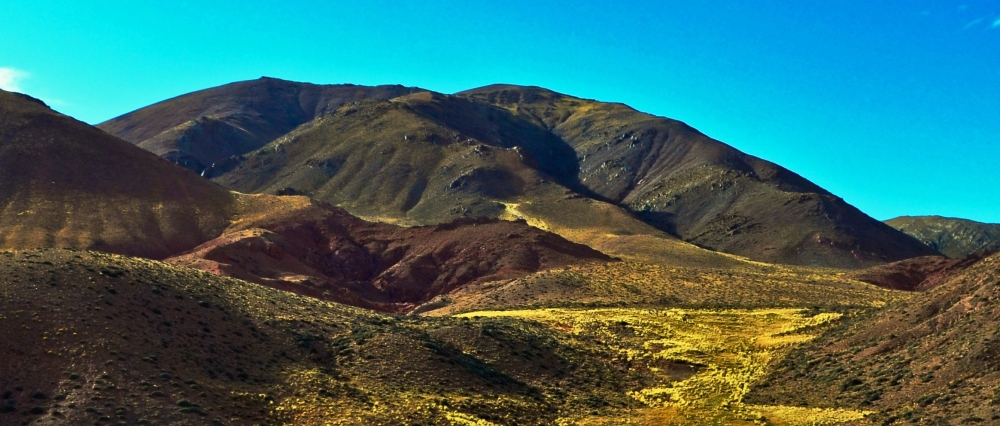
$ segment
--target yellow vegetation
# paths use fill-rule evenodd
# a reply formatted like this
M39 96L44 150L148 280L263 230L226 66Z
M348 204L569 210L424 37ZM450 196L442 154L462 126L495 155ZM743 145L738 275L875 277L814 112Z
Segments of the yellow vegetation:
M714 310L704 309L537 309L529 310L467 312L458 317L514 317L537 321L576 335L591 337L605 343L620 355L622 361L646 378L642 387L629 393L643 408L621 413L620 418L642 424L752 424L765 422L793 425L820 425L860 419L869 413L846 410L823 410L795 407L746 405L741 402L751 384L765 375L767 367L782 357L793 347L817 337L805 329L812 327L821 327L840 317L838 313L813 313L800 309ZM564 423L604 424L618 420L590 418L582 414L562 418Z

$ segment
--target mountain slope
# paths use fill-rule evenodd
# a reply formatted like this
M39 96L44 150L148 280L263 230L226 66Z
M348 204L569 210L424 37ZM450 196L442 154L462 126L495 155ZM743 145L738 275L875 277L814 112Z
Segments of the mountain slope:
M992 255L922 295L845 323L816 341L799 349L778 365L776 372L752 393L754 402L817 406L821 407L838 406L879 410L882 424L928 424L995 423L1000 417L996 389L1000 388L1000 347L1000 255Z
M889 225L910 235L931 247L950 257L961 258L977 252L986 251L1000 251L1000 224L987 224L964 219L948 218L937 216L920 216L914 217L905 216L885 221Z
M363 217L407 224L435 224L461 217L517 217L511 210L543 212L540 222L557 220L560 213L585 216L617 207L616 219L624 228L652 230L659 237L674 235L699 246L768 262L855 268L937 253L910 237L873 219L809 181L781 167L740 152L677 121L644 114L623 105L584 100L533 87L491 86L450 96L429 92L410 93L386 101L370 94L369 99L342 105L249 153L207 167L204 174L237 191L308 195L331 203ZM153 118L155 109L171 114L172 100L127 115L136 127ZM223 102L203 96L206 111L241 108L237 98ZM192 120L213 116L208 112L188 108L182 116ZM224 146L229 136L204 143ZM184 139L168 131L163 137L175 141ZM255 139L262 141L277 137L273 132Z
M239 82L191 93L161 102L102 123L98 127L112 134L199 173L214 163L254 150L300 125L348 103L364 99L387 99L413 92L417 89L394 86L318 85L298 83L265 77L257 80Z
M702 134L680 122L639 112L621 104L604 103L576 98L535 87L495 85L460 93L463 97L503 107L553 133L573 149L578 161L578 180L586 189L611 202L624 206L649 223L698 245L759 260L782 263L852 267L875 264L934 253L918 242L869 217L844 201L794 173L775 164L747 155Z
M86 124L54 112L41 102L23 95L0 91L0 236L0 248L62 247L89 248L125 254L159 258L189 249L218 234L227 226L234 196L225 189Z
M579 413L614 416L636 404L626 393L647 380L630 373L615 348L591 338L581 338L537 324L505 319L466 319L390 316L300 296L241 281L157 262L101 253L59 250L0 252L0 272L3 276L0 304L0 424L257 424L483 424L555 424L558 417Z

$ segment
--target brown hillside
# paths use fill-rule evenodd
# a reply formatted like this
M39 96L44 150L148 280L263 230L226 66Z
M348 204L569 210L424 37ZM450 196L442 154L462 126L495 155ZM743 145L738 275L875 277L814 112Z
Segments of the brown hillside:
M904 216L886 221L887 224L919 240L929 246L952 258L961 258L981 251L1000 251L1000 224L989 224L964 219L948 218L937 216Z
M616 417L636 403L625 393L649 385L646 378L629 372L616 348L591 338L579 337L537 324L509 319L463 319L390 316L304 297L233 279L152 261L93 252L46 250L0 253L0 342L0 424L66 425L91 424L345 424L439 424L489 422L500 425L555 424L557 418L577 413Z
M911 291L924 291L936 286L992 254L988 252L981 252L959 259L953 259L941 256L927 256L904 260L851 272L845 275L845 278L857 280L892 289Z
M996 391L1000 386L1000 347L1000 255L992 255L918 297L897 303L884 310L850 320L819 339L794 352L777 366L776 372L752 393L751 402L829 407L857 407L879 412L875 422L882 424L957 424L971 423L992 424L1000 420L1000 400Z
M536 87L495 85L460 93L463 97L503 107L551 132L572 149L578 161L578 181L597 196L628 208L645 221L700 246L770 262L843 267L858 267L935 253L915 240L869 217L844 201L794 173L777 165L743 153L704 135L681 122L639 112L624 105L575 98Z
M340 209L302 197L257 196L242 200L249 205L241 218L221 236L199 246L191 253L167 260L175 264L194 267L318 298L388 311L405 312L434 297L473 283L518 278L536 271L612 260L599 252L520 222L510 222L493 219L461 219L442 225L407 228L361 220Z
M233 197L229 191L86 124L55 112L39 101L23 95L0 91L0 190L0 248L62 247L87 248L132 255L160 258L189 249L218 234L227 226Z
M260 147L300 125L334 110L346 103L364 99L388 99L419 90L397 86L318 85L299 83L264 77L257 80L239 82L195 92L164 101L102 123L97 127L199 173L205 169L232 156L247 153Z

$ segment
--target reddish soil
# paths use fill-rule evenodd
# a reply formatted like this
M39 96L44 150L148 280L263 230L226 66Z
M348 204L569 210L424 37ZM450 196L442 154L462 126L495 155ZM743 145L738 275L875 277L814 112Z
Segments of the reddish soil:
M586 246L570 242L557 235L531 227L523 222L510 222L491 219L462 219L442 225L407 228L387 224L364 221L326 203L309 202L276 214L269 214L232 228L221 236L197 247L192 252L169 259L173 263L197 268L323 299L392 312L407 312L419 304L468 284L517 278L536 271L592 262L604 262L614 260Z
M913 258L848 273L847 277L891 289L911 291L925 291L935 287L944 282L949 278L963 271L974 264L987 257L993 253L984 251L958 259L954 259L941 256L928 256Z

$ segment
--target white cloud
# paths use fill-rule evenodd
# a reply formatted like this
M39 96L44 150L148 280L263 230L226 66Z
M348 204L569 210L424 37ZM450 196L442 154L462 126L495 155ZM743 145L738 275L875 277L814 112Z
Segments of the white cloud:
M967 30L983 22L983 19L979 18L981 19L976 19L968 23L964 26L964 29Z
M21 92L22 90L18 83L29 75L27 73L13 68L4 67L0 67L0 89L17 92Z

